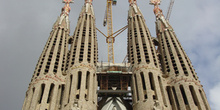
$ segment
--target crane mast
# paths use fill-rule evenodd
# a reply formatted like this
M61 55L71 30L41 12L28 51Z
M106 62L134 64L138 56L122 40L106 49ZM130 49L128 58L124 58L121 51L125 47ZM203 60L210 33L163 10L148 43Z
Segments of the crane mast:
M116 0L107 0L107 4L106 9L104 21L103 25L106 26L106 22L107 24L107 36L106 41L108 44L108 62L113 63L114 63L114 43L113 30L112 15L112 5L116 5Z
M106 41L108 44L108 62L110 63L114 63L114 47L115 37L116 37L120 34L129 27L127 26L129 25L127 25L123 27L117 31L113 33L113 29L112 14L112 5L116 5L117 1L118 0L107 0L107 3L104 17L103 26L106 26L107 23L107 35L105 35L102 31L97 28L96 28L102 35L106 37Z
M170 21L169 20L171 13L174 2L174 0L170 0L170 4L168 8L166 19L166 20Z

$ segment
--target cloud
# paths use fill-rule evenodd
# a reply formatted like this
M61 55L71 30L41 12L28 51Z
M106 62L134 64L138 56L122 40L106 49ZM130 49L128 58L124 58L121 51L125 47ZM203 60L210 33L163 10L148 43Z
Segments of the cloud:
M218 87L220 87L220 73L219 75L220 67L220 36L220 30L219 32L220 26L219 27L220 12L216 10L220 10L220 1L214 0L216 2L212 2L205 0L193 1L189 3L183 4L176 1L175 2L173 10L170 21L172 26L173 26L178 38L187 54L192 62L195 70L197 72L202 85L204 85L204 89L206 93L212 109L219 110L220 107L217 108L216 106L219 105L220 100L218 100L220 96L218 93L219 91Z
M220 82L211 89L210 90L210 102L211 100L210 106L211 106L213 110L219 110L220 106L219 101L220 103L220 94L219 96L220 90Z
M220 37L219 26L217 22L220 18L220 13L215 10L220 10L219 6L220 2L216 2L212 3L209 2L205 5L200 2L197 6L197 11L196 16L197 18L192 26L192 30L189 32L193 37L194 38L184 39L189 42L187 43L186 47L190 50L189 53L197 56L192 59L193 60L194 60L196 65L195 65L201 73L199 73L203 75L207 78L213 80L205 80L211 82L209 83L214 83L220 79L220 76L216 74L220 69L220 65L219 61L220 62L219 58L220 54L219 49L220 51L220 46L219 41L220 43Z

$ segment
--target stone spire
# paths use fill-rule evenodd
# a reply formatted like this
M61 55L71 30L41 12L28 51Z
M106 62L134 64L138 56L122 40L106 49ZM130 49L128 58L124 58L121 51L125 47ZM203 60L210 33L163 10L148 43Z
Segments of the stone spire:
M166 77L167 81L167 86L166 88L170 104L172 108L172 110L210 110L209 104L208 103L203 89L192 65L190 60L183 49L175 34L173 29L169 23L165 18L163 14L161 9L159 8L160 0L151 0L151 4L155 5L154 6L154 12L156 16L156 28L157 36L159 43L159 49L161 61L162 68L164 77Z
M29 85L29 87L26 93L26 97L23 106L22 110L37 110L41 109L46 110L53 110L57 107L61 106L60 100L62 99L62 95L64 90L64 85L65 83L63 73L65 69L65 65L67 54L67 40L69 36L69 29L68 25L69 23L68 16L67 12L71 11L69 10L65 11L62 11L61 15L54 24L53 29L51 32L47 42L41 55L35 69L33 76ZM69 9L69 4L72 0L65 1L65 5L63 9L64 10Z
M65 5L62 9L61 12L63 13L60 14L59 21L59 26L61 26L61 27L69 29L69 13L71 9L69 5L70 3L74 3L73 2L72 0L63 0L63 3L65 3Z
M85 3L83 7L79 16L77 25L74 32L71 43L71 46L68 58L68 63L67 61L68 66L66 82L66 86L63 104L62 110L72 110L77 109L84 110L89 108L93 110L97 109L97 93L96 95L97 87L97 77L95 71L96 73L96 64L98 59L97 57L98 53L97 52L98 50L96 33L95 18L93 10L92 1L90 0L85 0Z
M131 64L133 69L132 70L133 73L132 78L132 83L133 109L136 110L151 110L155 109L162 110L167 104L166 98L167 99L164 93L163 83L163 79L161 75L162 74L161 72L159 63L156 51L154 44L152 40L152 37L147 26L146 27L145 21L141 12L139 8L136 3L136 0L129 0L130 5L128 15L128 59Z

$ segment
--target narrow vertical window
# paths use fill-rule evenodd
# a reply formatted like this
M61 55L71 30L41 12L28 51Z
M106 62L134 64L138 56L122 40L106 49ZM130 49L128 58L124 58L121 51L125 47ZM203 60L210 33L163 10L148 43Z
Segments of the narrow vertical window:
M180 85L180 89L182 94L183 100L184 98L184 102L187 106L188 105L188 101L184 90L183 85Z
M93 74L93 82L94 86L93 84L93 91L92 89L93 93L92 91L93 95L93 101L96 102L97 98L96 96L98 95L95 95L96 90L98 89L97 86L99 84L96 83L97 79L96 74ZM96 84L97 84L97 85L96 86ZM94 92L94 90L95 90L95 91Z
M145 80L143 72L140 73L142 82L143 90L146 90L146 87ZM147 93L146 95L144 91L145 96L144 94L145 99L147 99L148 98Z
M173 92L176 103L178 110L180 110L180 106L177 96L176 92L175 87L172 87Z
M167 86L166 88L168 96L170 103L170 104L172 108L172 110L175 110L174 100L172 96L172 92L170 86Z
M78 73L78 82L77 89L80 89L81 83L81 78L82 72L80 70Z
M79 99L79 94L77 94L76 97L76 99Z
M56 105L60 106L60 102L61 92L61 85L59 85L57 95L56 93L57 96L56 101Z
M195 105L198 106L198 99L195 92L194 87L191 85L189 86L192 97Z
M39 104L41 104L44 92L45 86L45 84L42 84L41 87L40 95L39 100Z
M152 91L153 90L155 90L154 83L153 74L151 73L149 73L149 78Z
M50 102L52 98L52 95L54 87L54 84L51 84L48 96L47 103L51 103Z
M142 81L143 90L146 90L146 88L144 76L143 72L140 73Z
M152 91L153 89L154 91L153 99L158 99L157 96L156 89L155 88L155 84L154 80L153 73L150 72L149 74L149 78Z
M70 97L72 85L73 77L73 75L70 75L70 83L69 90L69 94L68 103L70 101Z
M35 92L35 88L33 88L32 91L32 96L30 97L34 97L33 96ZM31 99L32 99L33 98L31 98Z
M86 89L90 88L89 87L89 85L90 81L89 83L90 79L90 73L91 72L87 71L86 78Z
M167 104L165 96L162 82L160 77L158 75L158 79L160 87L161 93L163 100L165 106L167 107Z
M62 85L61 89L60 102L59 101L60 105L62 105L63 95L64 95L65 85Z
M139 99L138 86L137 81L136 74L134 74L134 78L135 82L136 90L137 102Z

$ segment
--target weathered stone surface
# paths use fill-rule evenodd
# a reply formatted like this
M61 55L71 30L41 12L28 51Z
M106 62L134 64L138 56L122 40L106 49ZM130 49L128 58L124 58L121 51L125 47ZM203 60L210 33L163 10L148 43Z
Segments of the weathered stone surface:
M186 54L178 40L174 30L169 23L164 17L161 10L158 6L157 2L151 3L155 7L154 12L156 16L156 26L157 38L152 37L146 24L143 16L135 0L129 0L128 23L128 53L128 63L122 64L98 63L98 47L95 22L95 17L91 0L86 0L79 17L73 36L69 37L69 20L68 16L70 9L69 4L72 0L64 0L65 6L62 11L62 13L54 24L48 40L39 59L28 89L26 95L22 110L127 110L198 110L211 110L204 91L190 60ZM118 81L121 85L116 87L115 85L101 87L106 89L106 91L110 88L113 93L119 92L121 96L106 96L99 100L98 99L98 74L116 74L127 75L126 80L124 80L130 83L125 83L127 90L129 87L129 92L122 87L122 80ZM132 99L125 101L123 95ZM118 87L123 89L117 91ZM68 44L70 44L71 48L68 48ZM152 2L156 0L151 0Z

